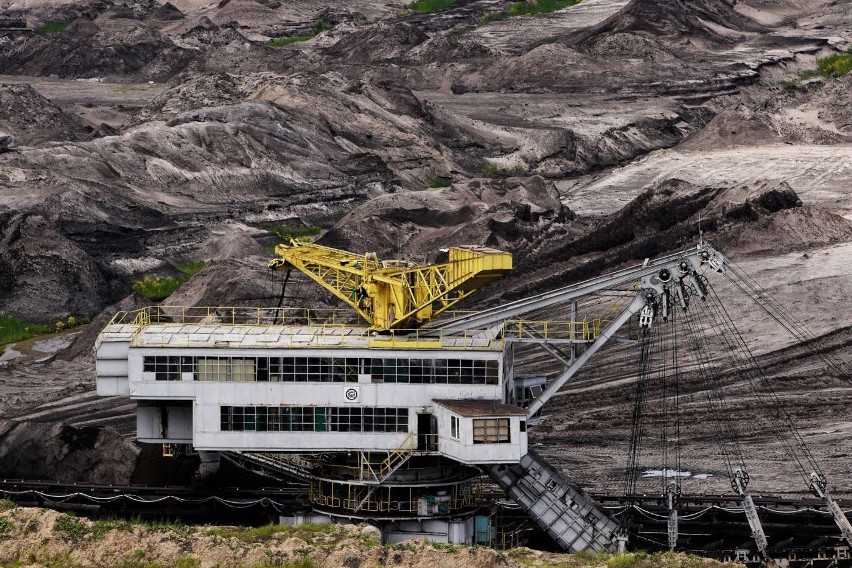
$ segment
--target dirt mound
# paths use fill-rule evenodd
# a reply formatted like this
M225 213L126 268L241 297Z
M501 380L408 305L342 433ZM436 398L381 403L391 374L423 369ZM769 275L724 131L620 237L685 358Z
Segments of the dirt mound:
M65 29L63 33L69 37L79 40L87 40L93 37L99 33L101 29L96 23L91 20L84 18L78 18L69 24Z
M183 76L175 81L176 85L168 89L155 98L143 109L132 118L125 126L129 127L157 120L164 120L194 109L232 104L239 102L247 96L243 91L242 83L238 77L225 73L200 74L199 75Z
M265 565L297 565L325 567L395 566L413 568L440 566L447 568L477 568L534 566L544 568L569 565L581 568L603 566L615 559L637 568L702 566L706 568L735 567L730 564L673 553L647 555L603 555L585 556L549 553L522 548L501 552L481 546L444 545L413 541L382 546L375 528L368 525L328 525L274 526L251 528L222 526L190 527L160 523L156 525L118 520L92 521L43 509L27 508L12 508L0 512L0 517L7 539L0 551L0 563L17 562L17 558L30 558L33 565L54 565L57 557L69 568L106 568L133 565L188 565L210 568L214 566L243 567Z
M157 7L150 15L151 19L162 21L172 21L184 19L185 15L179 9L169 2L167 2Z
M385 257L397 255L401 250L408 256L423 262L432 262L439 249L455 244L477 244L506 249L518 249L517 242L531 239L545 226L553 222L563 222L573 214L561 204L554 185L540 177L535 176L527 178L512 178L504 180L475 180L440 189L396 193L377 198L347 215L324 237L322 242L348 249L374 251Z
M580 44L597 36L612 34L636 34L659 38L669 45L675 45L684 41L691 43L705 42L714 43L729 43L743 38L745 34L767 32L767 28L734 10L731 4L723 0L632 0L622 10L601 23L577 34L576 38Z
M47 34L37 33L19 36L0 46L0 73L81 78L117 76L122 77L130 76L159 81L166 80L185 68L197 54L193 51L179 47L142 22L124 18L98 18L98 33L91 34L92 29L84 29L82 24L74 26L66 33Z
M6 144L7 148L16 145L33 145L52 140L83 140L91 133L80 117L64 112L30 86L25 84L0 84L0 131L15 138L15 144Z
M87 427L79 428L56 422L41 423L0 420L0 476L24 479L47 479L61 482L100 483L125 485L129 483L139 451L135 445L110 428L103 429Z
M728 148L761 144L781 142L781 135L768 125L766 120L746 107L741 107L733 110L725 110L716 115L705 127L689 137L680 147L686 150L694 150Z
M211 262L200 272L168 298L163 304L177 306L220 306L253 305L264 307L272 307L275 298L271 283L272 275L265 265L265 257L245 257L241 260L224 260Z
M607 217L579 236L569 234L561 238L549 234L543 239L530 245L531 252L519 264L517 272L526 272L522 279L508 278L503 289L507 298L515 298L587 278L632 263L690 246L697 239L699 219L704 234L728 254L800 250L842 242L852 238L852 221L817 208L805 205L787 184L774 185L759 183L731 188L697 186L679 179L669 179L649 188L616 213Z
M348 34L335 44L324 51L325 55L339 61L351 64L356 63L362 64L382 62L389 62L402 59L410 50L428 40L429 36L417 26L405 23L371 25L369 29Z
M0 213L0 309L28 321L40 321L60 319L73 315L94 316L104 307L111 294L107 279L99 267L88 254L61 233L53 223L44 217L30 214Z

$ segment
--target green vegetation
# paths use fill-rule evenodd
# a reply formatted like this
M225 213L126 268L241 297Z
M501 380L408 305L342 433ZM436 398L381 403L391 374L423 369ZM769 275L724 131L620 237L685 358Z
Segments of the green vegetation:
M90 323L90 319L86 317L80 317L70 316L66 319L48 323L33 323L24 321L8 314L0 313L0 345L22 341L36 336L54 332L59 332L63 330Z
M69 514L63 514L56 518L54 526L54 530L58 533L65 539L74 543L81 541L89 534L90 530L87 526L74 516Z
M418 14L425 14L449 7L456 1L454 0L417 0L408 7L414 12Z
M270 40L265 44L271 47L279 47L295 43L306 41L311 39L315 36L311 35L292 35L294 36L281 37Z
M248 565L247 568L319 568L320 565L318 564L312 559L308 557L302 557L302 558L284 563L276 562L258 562Z
M0 345L24 340L51 331L51 327L47 324L37 324L29 323L9 315L5 314L0 314Z
M266 42L266 45L273 47L279 47L296 43L310 40L316 35L327 29L329 29L324 21L320 19L313 23L313 34L300 34L289 36L274 38Z
M168 532L180 537L185 537L192 533L192 528L181 523L173 523L157 521L145 521L137 517L129 519L101 519L94 521L87 530L95 539L99 539L112 530L117 530L131 532L134 528L139 527L155 532Z
M514 2L506 10L499 12L487 14L480 19L480 24L485 24L491 22L498 21L517 16L527 16L548 13L578 4L581 0L530 0L522 2Z
M267 224L262 226L266 230L275 234L285 242L292 240L299 240L317 236L321 234L323 228L316 226L304 226L306 225L295 226Z
M132 285L133 290L145 297L154 301L159 301L165 299L173 293L182 285L201 270L205 265L205 261L199 261L192 260L183 262L171 262L172 266L183 275L178 277L156 276L146 275L140 280L136 280Z
M171 262L172 266L180 272L190 277L193 276L202 270L205 265L205 262L200 260L191 260L183 262Z
M66 551L58 554L53 554L44 552L38 555L31 553L27 555L26 559L20 558L20 555L16 555L14 559L6 562L0 562L0 567L5 568L22 568L22 567L36 564L45 568L67 568L74 565L70 555L70 551Z
M43 27L39 30L43 33L48 34L53 34L62 33L69 26L70 22L49 22L42 26Z
M818 72L825 77L836 78L840 77L852 71L852 47L844 54L835 54L817 60Z
M431 188L445 188L451 186L451 181L449 178L441 177L437 177L429 182L428 187Z
M481 172L484 177L505 177L521 175L527 172L527 170L523 165L519 164L512 167L508 168L489 162L484 162L481 167Z
M183 277L177 278L145 275L141 280L135 281L132 285L133 290L150 300L157 301L163 300L168 297L173 293L187 280Z
M0 499L0 512L4 512L12 509L16 507L16 505L13 501L6 499Z
M838 78L852 72L852 47L846 53L840 54L834 54L824 58L817 59L817 68L801 71L796 78L781 80L776 84L780 87L789 90L795 89L802 82L816 77L833 78Z
M295 526L270 524L258 527L210 527L207 531L207 535L223 538L233 538L248 543L267 542L279 534L300 538L310 545L316 544L316 536L321 535L327 535L341 538L347 535L345 528L329 523L316 524L307 523Z
M639 565L649 556L643 552L637 552L635 553L625 553L615 554L608 558L606 562L607 568L633 568Z
M12 523L8 520L4 518L0 517L0 540L1 540L7 537L11 531L12 527Z

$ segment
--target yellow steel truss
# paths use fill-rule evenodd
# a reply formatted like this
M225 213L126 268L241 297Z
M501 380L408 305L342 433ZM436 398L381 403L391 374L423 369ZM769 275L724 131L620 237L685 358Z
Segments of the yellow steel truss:
M376 330L398 329L404 325L416 327L430 320L459 302L481 287L511 270L512 258L510 253L478 246L450 247L448 263L420 266L411 263L398 261L380 261L373 252L360 255L314 244L292 241L290 245L278 245L275 250L277 257L269 263L270 268L281 270L298 269L351 307Z

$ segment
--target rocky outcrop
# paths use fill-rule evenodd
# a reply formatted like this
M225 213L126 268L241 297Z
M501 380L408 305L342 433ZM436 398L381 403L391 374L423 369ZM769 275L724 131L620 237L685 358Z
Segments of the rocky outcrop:
M48 479L63 482L98 483L124 485L129 483L139 451L136 446L113 430L86 427L78 428L59 423L41 423L0 420L0 476L8 478L31 479Z
M53 140L68 140L75 141L82 140L90 135L91 130L80 117L65 112L30 86L25 84L0 84L0 151L20 145L33 145Z

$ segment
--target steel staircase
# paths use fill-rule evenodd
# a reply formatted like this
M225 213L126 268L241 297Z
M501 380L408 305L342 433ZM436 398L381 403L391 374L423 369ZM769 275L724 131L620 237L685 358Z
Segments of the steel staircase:
M246 470L292 485L296 479L303 483L312 477L309 470L310 464L296 455L268 453L260 453L222 452L221 457Z
M362 463L362 475L364 480L374 481L380 484L383 482L407 461L414 451L414 447L415 433L409 432L405 439L399 447L393 451L379 464L374 468L372 464L365 460Z
M615 535L618 525L589 499L568 483L536 453L530 452L521 458L520 465L493 465L487 467L489 475L565 550L575 552L585 550L615 550Z

